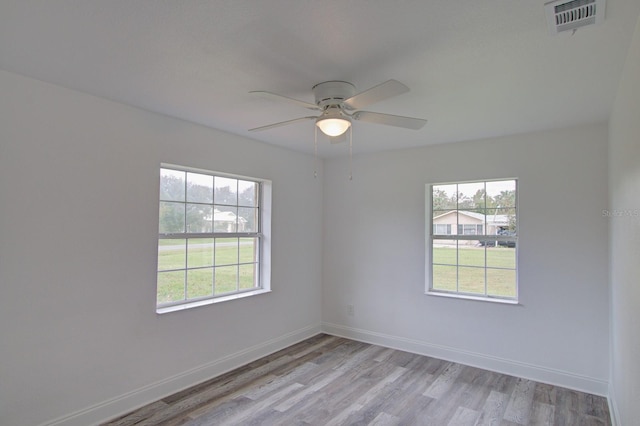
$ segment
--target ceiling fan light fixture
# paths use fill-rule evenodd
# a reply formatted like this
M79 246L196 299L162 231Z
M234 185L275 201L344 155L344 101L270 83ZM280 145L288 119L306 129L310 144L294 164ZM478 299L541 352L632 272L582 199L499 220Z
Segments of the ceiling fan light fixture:
M351 125L350 121L346 119L342 118L320 118L316 123L322 132L329 136L333 137L341 135L346 132Z
M349 117L342 112L338 107L329 107L322 115L316 119L316 126L325 134L332 137L338 136L343 134L348 130L351 125L351 121Z

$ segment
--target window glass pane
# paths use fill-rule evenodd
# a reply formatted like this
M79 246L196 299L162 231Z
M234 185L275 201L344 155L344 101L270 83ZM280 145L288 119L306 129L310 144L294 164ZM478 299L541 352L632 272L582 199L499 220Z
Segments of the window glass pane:
M201 203L213 203L213 176L196 173L187 173L187 201Z
M157 303L161 304L185 300L185 270L169 272L158 272L157 297Z
M213 214L214 226L214 232L237 232L237 220L238 222L237 213L237 207L221 206L215 206Z
M256 280L257 264L249 264L239 265L239 286L240 290L244 290L251 289L256 287Z
M515 242L507 241L508 242L500 241L496 247L490 247L487 251L487 267L506 268L515 269L516 265L516 253Z
M457 291L457 267L453 266L433 265L433 289L439 290L452 291Z
M515 208L502 208L494 210L495 214L487 217L492 221L495 226L497 235L504 235L515 236L517 227L516 210Z
M437 223L438 224L433 224L433 234L436 235L451 235L451 231L452 227L451 224Z
M483 213L487 206L486 192L485 188L478 188L472 197L473 201L473 209L478 212Z
M192 233L210 233L212 230L213 208L212 206L197 204L186 204L187 228L187 232Z
M463 235L476 235L478 234L477 229L482 229L482 225L467 224L463 224Z
M186 254L186 240L182 239L159 239L158 248L158 269L159 271L175 269L181 269L185 268Z
M258 232L257 225L258 208L239 207L238 210L238 232Z
M249 181L239 180L238 183L238 205L242 206L253 207L257 207L258 193L258 183Z
M159 208L159 233L183 233L185 224L185 209L183 203L169 202L162 202L161 200Z
M432 185L432 210L441 210L445 211L454 210L457 208L457 191L456 184L452 184L448 185Z
M458 275L459 285L459 292L468 293L480 294L484 295L485 291L485 268L464 267L460 266L458 270L459 276Z
M434 240L432 249L433 261L434 264L440 264L457 265L457 242L448 240Z
M485 208L484 193L484 182L474 182L470 183L464 183L458 184L458 190L457 194L458 200L458 209L463 210L463 209L470 210L483 209Z
M203 267L208 266L213 266L214 254L214 239L210 238L193 238L188 240L187 268Z
M186 172L166 169L160 169L160 200L171 201L185 201L185 173Z
M486 219L484 214L475 211L467 210L460 210L457 215L458 225L458 235L478 235L478 229L483 229Z
M232 266L224 266L215 268L215 288L214 292L216 295L221 294L233 292L237 291L237 276L238 268L237 264Z
M238 238L217 238L215 241L215 266L224 265L238 264L238 254L239 242Z
M497 269L487 268L487 291L488 295L495 296L512 298L516 298L516 271L509 269Z
M213 268L205 268L201 269L193 269L187 270L187 298L190 299L209 296L213 296Z
M507 208L516 206L516 180L506 180L504 181L494 181L486 182L487 195L493 201L489 207L500 207Z
M257 238L240 238L239 241L239 263L250 263L258 261L258 242Z
M458 256L458 265L485 267L485 252L484 247L475 247L475 241L459 241Z
M215 184L214 203L216 204L237 206L238 202L238 198L237 194L238 182L236 179L229 178L216 176L214 180Z
M432 210L432 223L434 226L434 235L450 235L453 231L454 235L457 224L457 216L455 210Z

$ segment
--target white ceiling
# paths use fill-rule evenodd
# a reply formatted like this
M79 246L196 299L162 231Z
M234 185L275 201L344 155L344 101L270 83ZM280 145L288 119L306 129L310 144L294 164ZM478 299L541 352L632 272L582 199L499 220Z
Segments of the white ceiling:
M349 80L360 92L393 77L411 88L410 92L371 106L367 110L429 119L425 128L416 131L359 122L354 123L354 153L358 153L483 138L607 120L640 8L639 0L608 0L605 23L554 36L548 34L542 0L395 0L253 0L175 0L0 0L0 65L2 69L273 144L309 153L313 152L313 121L303 122L258 133L246 132L249 128L309 115L309 110L248 94L251 90L267 90L313 103L312 86L326 80ZM347 154L348 146L323 143L319 147L320 156L329 157Z

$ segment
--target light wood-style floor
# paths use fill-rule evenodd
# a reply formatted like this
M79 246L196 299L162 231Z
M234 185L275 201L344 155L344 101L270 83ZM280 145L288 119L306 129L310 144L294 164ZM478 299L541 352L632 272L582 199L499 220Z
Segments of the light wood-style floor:
M481 425L610 425L608 405L605 398L432 358L327 335L318 335L233 371L163 399L112 421L106 425L420 425L446 426Z

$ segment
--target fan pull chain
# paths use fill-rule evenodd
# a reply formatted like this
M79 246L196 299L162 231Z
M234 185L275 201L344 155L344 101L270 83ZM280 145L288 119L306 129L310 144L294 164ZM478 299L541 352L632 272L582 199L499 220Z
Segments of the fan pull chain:
M353 180L352 173L353 169L352 164L352 134L353 126L350 126L349 131L349 180L351 181Z
M314 135L314 178L317 178L317 135L318 131L317 126L314 125L314 130L315 128Z

